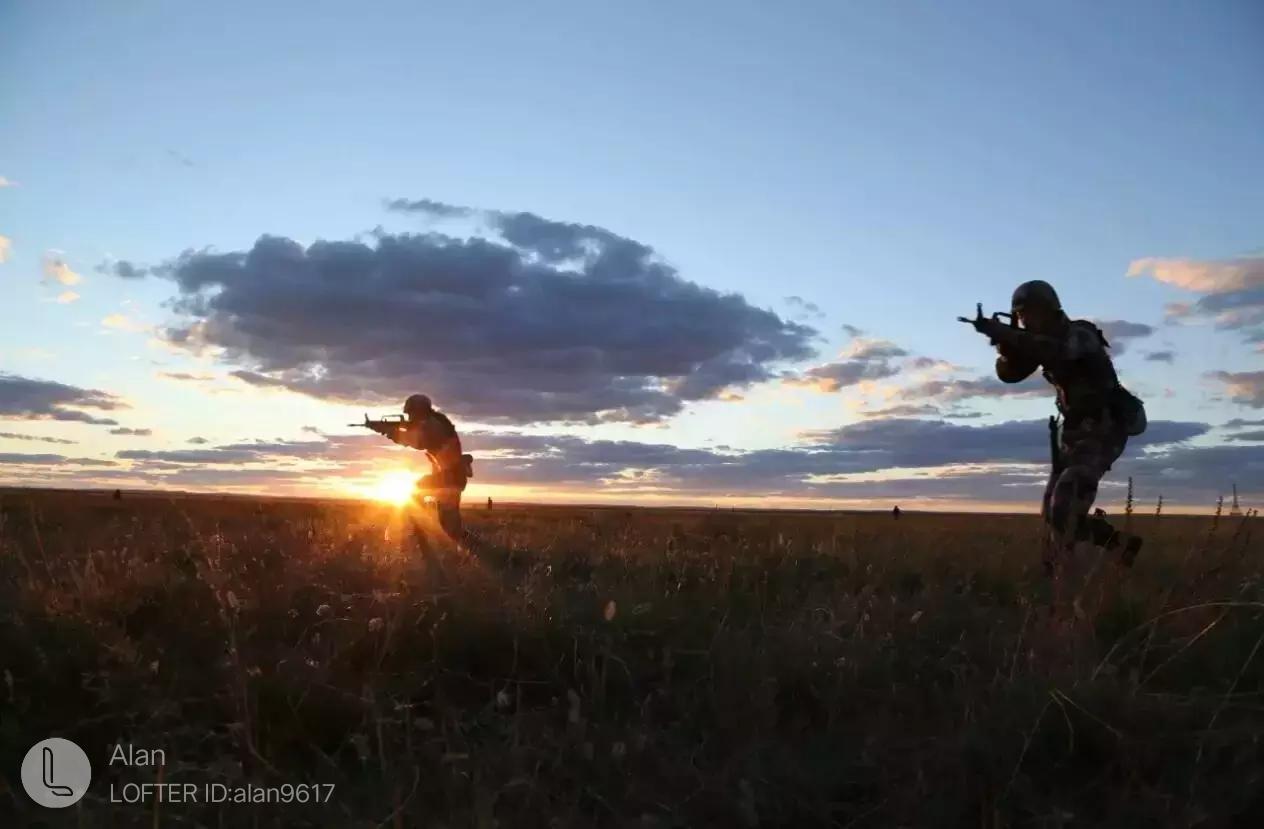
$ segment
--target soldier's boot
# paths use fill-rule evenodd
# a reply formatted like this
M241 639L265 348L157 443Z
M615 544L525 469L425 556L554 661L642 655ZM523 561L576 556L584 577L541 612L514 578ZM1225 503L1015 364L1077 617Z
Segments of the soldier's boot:
M1087 540L1111 553L1118 552L1120 562L1126 567L1131 567L1140 551L1143 541L1139 536L1117 530L1104 519L1105 513L1098 508L1094 516L1081 523L1081 538Z
M1143 543L1143 539L1139 536L1133 535L1129 535L1124 545L1124 549L1120 556L1121 563L1126 567L1131 568L1139 553Z

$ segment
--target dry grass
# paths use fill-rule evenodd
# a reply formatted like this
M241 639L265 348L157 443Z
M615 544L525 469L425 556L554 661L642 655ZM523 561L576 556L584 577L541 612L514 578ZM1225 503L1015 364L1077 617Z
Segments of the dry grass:
M1249 518L1130 517L1149 541L1135 569L1122 578L1110 564L1094 568L1075 615L1049 618L1034 517L824 514L504 507L467 514L481 540L474 553L416 549L408 523L387 507L340 503L152 498L11 491L0 496L0 824L103 826L558 826L1223 826L1264 808L1264 664L1259 530ZM157 779L152 771L104 765L116 741L167 751L166 782L335 783L334 802L321 806L135 806L108 802L108 785ZM63 813L38 813L20 790L15 771L30 744L56 734L86 748L97 772L90 797Z

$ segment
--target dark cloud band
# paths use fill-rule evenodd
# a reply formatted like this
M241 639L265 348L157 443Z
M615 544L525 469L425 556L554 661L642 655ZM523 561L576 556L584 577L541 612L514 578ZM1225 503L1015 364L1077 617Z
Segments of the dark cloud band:
M477 211L426 201L394 201L391 208L442 217L477 215L494 238L457 238L437 233L377 234L374 242L316 242L306 247L288 238L262 236L248 252L190 251L151 271L173 280L180 293L172 306L188 320L165 331L168 341L189 348L220 347L239 380L345 402L394 402L415 391L425 391L453 413L487 422L602 421L654 422L675 414L689 401L712 398L774 377L776 364L812 357L815 330L749 304L739 295L719 293L683 279L647 246L598 227L550 221L529 213Z
M0 372L0 417L30 420L50 420L107 425L118 425L115 420L98 416L82 410L111 411L128 408L118 397L102 391L82 388L53 381L34 379Z

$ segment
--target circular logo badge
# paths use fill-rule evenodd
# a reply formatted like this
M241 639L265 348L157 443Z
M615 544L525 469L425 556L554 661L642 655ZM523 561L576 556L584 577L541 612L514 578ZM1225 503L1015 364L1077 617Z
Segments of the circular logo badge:
M21 767L21 779L26 792L37 804L49 808L64 808L78 802L87 791L91 778L91 767L87 755L76 743L60 738L50 738L37 743L27 752Z

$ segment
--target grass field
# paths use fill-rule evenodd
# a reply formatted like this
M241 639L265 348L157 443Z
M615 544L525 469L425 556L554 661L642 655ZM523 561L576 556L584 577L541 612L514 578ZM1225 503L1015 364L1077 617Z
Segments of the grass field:
M1230 826L1254 824L1264 808L1264 603L1258 518L1132 516L1148 543L1132 572L1105 565L1091 574L1073 612L1050 618L1035 516L797 513L480 506L465 515L479 539L472 552L417 548L408 513L373 504L6 491L0 503L0 825L278 827ZM111 803L110 785L157 781L335 785L328 804L232 805ZM50 735L73 739L88 751L95 773L89 797L62 812L39 811L23 793L16 771L28 747ZM116 742L166 751L162 770L108 766Z

